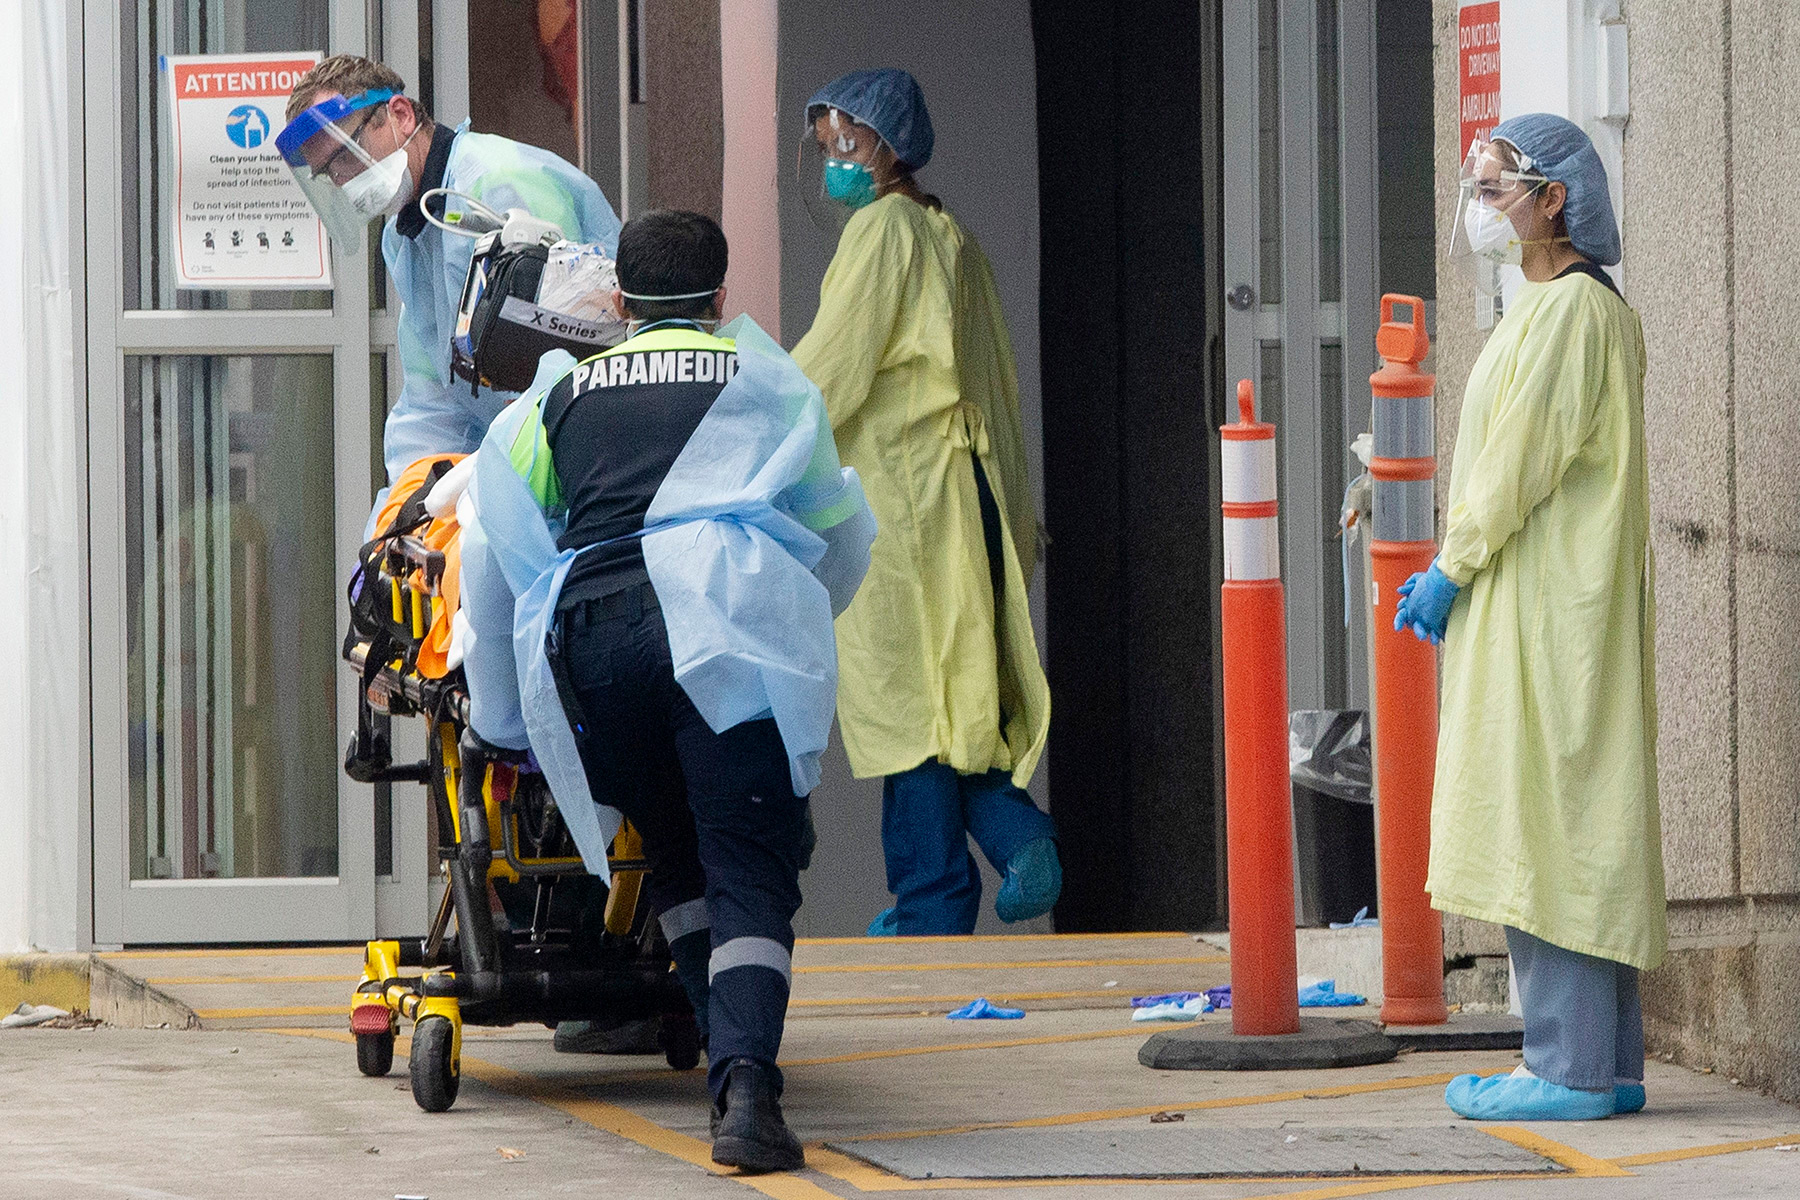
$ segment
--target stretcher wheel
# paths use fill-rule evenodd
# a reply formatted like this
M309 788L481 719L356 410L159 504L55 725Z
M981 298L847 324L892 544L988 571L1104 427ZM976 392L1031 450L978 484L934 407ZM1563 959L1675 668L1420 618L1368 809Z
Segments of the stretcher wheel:
M383 1077L389 1074L393 1062L396 1038L391 1030L385 1033L371 1034L357 1034L355 1038L358 1070L364 1075L371 1077Z
M699 1030L695 1019L691 1014L665 1014L661 1020L658 1039L663 1049L666 1061L671 1069L684 1072L694 1069L698 1064L701 1050Z
M427 1112L444 1112L452 1106L458 1093L459 1075L452 1056L454 1032L450 1020L440 1016L428 1016L416 1023L412 1037L410 1064L411 1087L416 1103Z

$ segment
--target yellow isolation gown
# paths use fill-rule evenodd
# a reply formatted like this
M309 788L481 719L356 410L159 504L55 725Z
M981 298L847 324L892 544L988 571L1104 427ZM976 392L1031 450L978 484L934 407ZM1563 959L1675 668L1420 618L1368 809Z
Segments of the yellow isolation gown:
M1649 970L1663 961L1667 937L1655 752L1654 607L1643 414L1644 349L1638 316L1598 280L1579 274L1525 287L1487 343L1469 379L1456 446L1440 567L1462 587L1449 616L1444 648L1428 892L1438 909L1518 928L1567 949Z
M933 760L969 774L1004 768L1024 787L1044 749L1051 703L1030 620L1027 586L1036 562L1037 522L1027 472L1012 353L990 267L973 238L948 214L894 193L853 214L823 281L818 316L792 356L822 390L843 462L859 471L878 524L870 568L857 597L837 621L840 672L838 718L853 772L858 778L896 774ZM977 456L995 496L1003 528L1002 598L996 615L971 456Z

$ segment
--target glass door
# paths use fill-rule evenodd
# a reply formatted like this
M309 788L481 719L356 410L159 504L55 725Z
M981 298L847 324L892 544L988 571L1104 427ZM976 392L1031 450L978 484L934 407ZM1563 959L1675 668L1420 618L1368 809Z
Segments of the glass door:
M1364 382L1375 367L1373 343L1377 301L1375 0L1245 0L1223 6L1225 339L1227 380L1255 380L1260 414L1278 424L1283 569L1286 597L1290 708L1357 707L1366 702L1365 656L1346 647L1344 601L1336 522L1345 485L1360 469L1350 453L1349 440L1368 427L1369 393Z
M424 930L430 878L422 792L412 786L378 790L347 779L340 753L355 726L354 681L338 660L349 573L377 483L379 431L395 359L378 254L334 255L334 291L195 291L175 288L170 207L174 176L165 55L304 51L392 53L403 71L418 63L418 12L405 0L400 20L365 0L86 0L90 468L94 777L94 939L99 944L341 940ZM116 129L91 117L118 113Z

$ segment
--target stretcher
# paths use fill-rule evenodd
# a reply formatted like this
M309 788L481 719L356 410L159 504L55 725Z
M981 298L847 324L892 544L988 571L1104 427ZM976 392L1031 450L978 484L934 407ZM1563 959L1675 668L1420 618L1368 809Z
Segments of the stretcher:
M345 772L362 783L423 783L435 828L436 859L447 884L424 939L370 941L348 1014L360 1072L380 1077L390 1072L401 1020L412 1022L410 1069L413 1097L425 1111L445 1112L457 1097L463 1027L588 1020L608 1025L659 1017L659 1041L670 1068L683 1071L698 1065L699 1028L671 966L668 948L642 897L647 866L638 834L627 823L610 846L611 887L585 869L542 776L526 756L472 750L467 739L469 700L456 648L458 532L453 510L434 517L425 502L462 456L447 455L421 461L399 479L375 524L380 533L363 548L351 592L351 625L342 654L358 679L358 727L345 757ZM393 721L417 718L426 724L426 757L418 762L394 762Z

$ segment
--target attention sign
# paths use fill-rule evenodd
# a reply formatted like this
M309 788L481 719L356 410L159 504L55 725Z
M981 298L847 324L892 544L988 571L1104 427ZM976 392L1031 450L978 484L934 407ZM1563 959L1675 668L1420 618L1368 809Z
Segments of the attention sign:
M324 228L274 145L293 86L320 58L317 52L215 56L168 56L162 60L171 104L174 159L174 261L177 286L185 288L313 289L331 287L330 261Z
M1466 4L1459 10L1459 93L1461 141L1459 158L1476 139L1487 140L1500 119L1500 0L1490 0L1484 3Z

